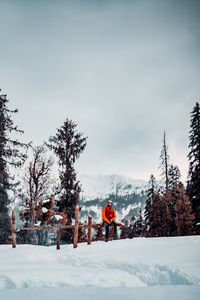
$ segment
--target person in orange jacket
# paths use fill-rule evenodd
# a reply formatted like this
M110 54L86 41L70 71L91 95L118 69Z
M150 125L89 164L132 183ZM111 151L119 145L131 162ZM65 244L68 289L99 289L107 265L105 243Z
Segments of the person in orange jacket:
M107 204L107 206L103 209L102 214L103 225L104 225L106 233L105 234L105 241L107 242L109 238L109 226L113 225L114 227L114 239L118 239L117 234L117 225L115 221L116 217L116 213L114 209L112 207L112 201L108 201Z

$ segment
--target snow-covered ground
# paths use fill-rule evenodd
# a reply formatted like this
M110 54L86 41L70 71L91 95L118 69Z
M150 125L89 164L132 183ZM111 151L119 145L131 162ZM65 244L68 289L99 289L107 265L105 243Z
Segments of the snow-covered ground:
M103 242L95 242L89 246L86 244L79 244L77 249L73 249L71 245L61 245L61 250L57 251L54 247L49 247L25 245L17 245L17 249L12 249L11 246L4 245L0 245L0 299L4 300L17 299L15 300L49 299L64 300L73 298L73 300L85 298L96 300L104 298L115 299L155 299L186 300L200 299L200 236L191 236L187 237L155 238L137 238L130 240L111 241L107 243Z

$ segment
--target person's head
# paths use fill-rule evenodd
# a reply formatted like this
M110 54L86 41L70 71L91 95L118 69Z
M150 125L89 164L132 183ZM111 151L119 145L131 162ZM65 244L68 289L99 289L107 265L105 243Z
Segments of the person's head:
M108 206L112 207L112 201L108 201L107 203L107 207Z

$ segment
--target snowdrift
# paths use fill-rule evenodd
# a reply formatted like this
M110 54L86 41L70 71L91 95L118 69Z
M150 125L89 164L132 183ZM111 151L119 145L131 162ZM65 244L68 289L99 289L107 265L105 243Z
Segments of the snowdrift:
M190 297L189 299L197 299L196 296L200 294L200 236L190 236L186 237L156 238L137 238L130 240L126 240L112 241L107 243L103 242L95 242L89 246L86 244L79 244L78 249L73 249L71 245L65 245L61 246L61 250L57 251L54 247L50 247L27 245L17 245L17 249L12 249L10 245L0 245L0 299L11 299L13 295L13 290L20 289L17 293L22 300L24 295L28 293L24 290L30 289L37 294L39 289L48 288L47 291L54 290L50 294L51 297L54 293L55 286L57 292L67 288L74 293L73 287L77 294L78 289L87 290L86 287L90 288L91 295L96 290L101 289L101 293L105 292L104 288L114 290L117 288L119 290L124 289L126 294L138 288L143 291L150 289L150 293L156 290L161 291L163 287L167 291L173 290L176 295L179 288L185 291L183 299L187 296L187 290ZM113 299L120 296L120 291Z

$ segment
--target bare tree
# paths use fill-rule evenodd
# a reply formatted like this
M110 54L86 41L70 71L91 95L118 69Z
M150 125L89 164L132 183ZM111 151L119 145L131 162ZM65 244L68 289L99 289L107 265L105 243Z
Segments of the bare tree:
M44 145L36 147L32 147L33 155L33 159L29 164L25 171L25 175L23 178L23 185L19 192L19 197L21 198L24 209L20 214L21 219L26 221L26 225L34 226L35 222L42 219L42 212L43 202L50 201L50 195L55 192L55 181L52 177L52 169L54 162L52 158L47 156L47 150Z
M163 144L163 146L161 151L160 158L161 161L160 168L162 171L161 175L162 175L165 181L165 189L166 193L168 191L169 183L169 159L168 150L166 142L166 135L164 131Z

